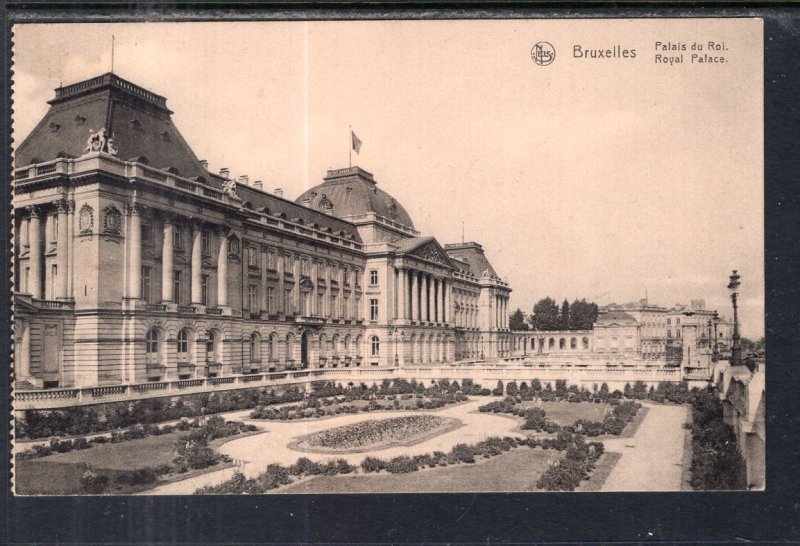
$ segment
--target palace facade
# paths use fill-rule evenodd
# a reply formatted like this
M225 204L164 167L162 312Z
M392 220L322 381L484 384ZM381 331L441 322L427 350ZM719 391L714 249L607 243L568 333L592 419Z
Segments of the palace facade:
M292 201L243 175L234 179L227 168L211 173L206 162L198 158L176 128L165 98L109 73L56 90L48 112L16 150L14 192L14 260L15 410L70 405L213 390L307 383L315 378L349 382L378 380L400 376L427 380L472 378L490 384L496 380L566 379L589 387L605 381L620 387L627 382L692 381L709 383L713 363L729 347L730 325L697 302L685 307L663 308L642 303L605 307L590 331L510 332L508 301L511 290L476 242L444 244L417 231L407 209L379 186L373 174L357 166L329 171L320 183Z
M511 289L494 270L479 243L443 244L417 231L406 209L379 186L372 174L359 167L329 171L322 182L293 201L284 198L281 191L265 192L260 181L231 177L228 168L210 173L207 163L196 156L173 123L165 98L110 73L57 89L47 114L15 151L15 370L18 390L123 385L274 372L310 368L363 367L396 368L408 365L503 357L511 352L507 304Z

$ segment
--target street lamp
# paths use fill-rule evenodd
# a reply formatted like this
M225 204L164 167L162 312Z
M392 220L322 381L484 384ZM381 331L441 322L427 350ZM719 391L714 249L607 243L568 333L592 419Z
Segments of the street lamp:
M733 270L728 287L729 291L730 291L734 315L734 324L732 340L732 349L731 364L735 366L741 363L741 353L740 338L738 326L738 310L737 301L739 292L740 280L737 270Z

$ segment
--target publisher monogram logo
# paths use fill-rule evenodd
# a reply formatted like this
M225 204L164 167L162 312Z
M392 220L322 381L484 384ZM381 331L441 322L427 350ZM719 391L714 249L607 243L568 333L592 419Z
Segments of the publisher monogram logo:
M541 42L537 42L533 47L531 51L531 57L536 64L540 66L546 66L552 63L555 58L555 48L548 42L543 41Z

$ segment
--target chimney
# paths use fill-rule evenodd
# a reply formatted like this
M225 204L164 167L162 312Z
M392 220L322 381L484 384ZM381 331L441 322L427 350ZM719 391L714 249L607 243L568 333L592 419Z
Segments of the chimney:
M223 168L220 168L219 175L226 179L229 178L230 171L229 168L225 167L221 167Z
M263 190L263 182L260 180L256 180L254 183L254 187L260 190Z
M279 197L283 197L283 189L279 187L274 189L274 195L278 196Z
M203 159L199 161L202 167L206 170L208 170L208 160Z
M249 185L249 176L247 175L241 175L239 178L239 182L244 185L247 186Z

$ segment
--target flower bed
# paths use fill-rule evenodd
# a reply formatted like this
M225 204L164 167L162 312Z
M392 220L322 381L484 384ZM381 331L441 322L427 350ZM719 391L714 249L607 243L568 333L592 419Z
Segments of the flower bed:
M586 443L582 436L562 430L556 438L538 439L534 438L492 437L475 444L457 444L447 454L441 451L413 456L399 456L389 460L368 456L360 463L361 473L368 474L386 472L392 474L404 474L436 467L476 463L478 459L488 459L513 449L522 447L559 450L568 452L558 466L568 468L579 466L581 480L591 471L595 462L603 452L603 444L599 442ZM260 494L294 482L294 477L306 477L324 474L329 476L356 473L357 469L341 459L320 463L315 463L306 458L300 458L294 465L287 467L276 464L269 464L266 471L255 478L247 479L239 472L229 480L216 486L208 486L197 490L195 494ZM549 489L555 484L566 488L569 484L559 475L542 482L540 488ZM572 484L573 474L565 473Z
M392 445L410 445L461 426L461 422L456 419L427 415L414 415L388 419L365 421L328 429L305 436L290 444L290 448L302 451L319 452L357 452L369 449L383 448Z

